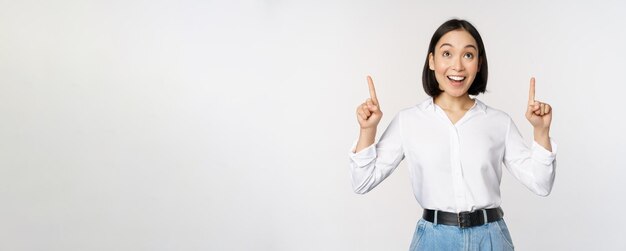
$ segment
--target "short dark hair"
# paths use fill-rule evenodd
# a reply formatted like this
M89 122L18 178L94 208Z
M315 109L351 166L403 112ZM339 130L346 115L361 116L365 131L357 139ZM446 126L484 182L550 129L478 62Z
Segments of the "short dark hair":
M437 42L447 33L456 30L465 30L474 38L478 47L479 63L479 72L468 90L468 94L473 95L477 95L486 91L488 72L488 63L483 41L478 31L472 24L465 20L455 19L451 19L442 24L435 32L432 37L429 46L422 75L423 87L426 93L433 98L436 97L443 92L439 87L434 71L429 68L429 55L434 52Z

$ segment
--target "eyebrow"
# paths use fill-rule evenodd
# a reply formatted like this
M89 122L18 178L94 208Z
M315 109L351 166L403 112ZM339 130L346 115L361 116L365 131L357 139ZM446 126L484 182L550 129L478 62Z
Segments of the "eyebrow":
M466 45L465 48L468 48L469 47L474 49L478 51L476 47L475 46L470 44L471 45ZM455 47L448 43L445 43L441 45L440 48L447 45L448 46L453 47Z

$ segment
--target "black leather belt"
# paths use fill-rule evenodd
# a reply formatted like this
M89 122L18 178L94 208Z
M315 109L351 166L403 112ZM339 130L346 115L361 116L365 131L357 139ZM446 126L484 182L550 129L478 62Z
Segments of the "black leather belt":
M434 212L437 210L424 209L423 215L423 219L430 222L435 223L435 214L437 215L437 219L436 223L440 224L456 226L463 228L478 226L483 224L500 220L504 214L501 208L497 207L499 208L483 209L470 212L453 213L441 211Z

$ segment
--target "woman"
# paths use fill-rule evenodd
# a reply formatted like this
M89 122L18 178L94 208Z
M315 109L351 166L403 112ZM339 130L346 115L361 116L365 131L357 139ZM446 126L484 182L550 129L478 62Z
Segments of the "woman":
M356 193L365 194L389 176L403 159L407 159L415 198L424 209L423 218L419 220L409 250L514 250L513 244L500 208L500 183L503 163L513 176L539 196L548 196L554 183L556 145L549 136L552 113L550 105L535 100L535 79L531 78L526 117L534 129L534 141L532 147L527 147L511 118L505 113L490 107L472 97L485 91L488 72L487 59L483 42L477 30L467 21L454 19L446 22L437 29L431 40L423 72L423 86L430 98L417 105L400 111L394 118L380 138L378 143L374 144L377 126L382 116L372 79L367 77L371 97L357 107L357 119L360 125L360 136L351 154L351 163L353 186Z

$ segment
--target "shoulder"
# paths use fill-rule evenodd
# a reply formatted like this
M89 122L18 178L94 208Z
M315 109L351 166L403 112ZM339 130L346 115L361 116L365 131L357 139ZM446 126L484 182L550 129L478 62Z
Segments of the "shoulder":
M397 113L396 117L411 117L418 116L423 113L429 109L433 109L432 104L432 98L429 98L419 103L409 107L407 107L401 110Z
M511 118L509 114L499 109L492 107L477 99L476 98L477 107L478 105L480 110L481 108L487 116L491 119L494 119L511 120Z
M428 98L412 106L403 109L398 113L410 113L421 112L429 110L434 110L434 103L432 98Z

